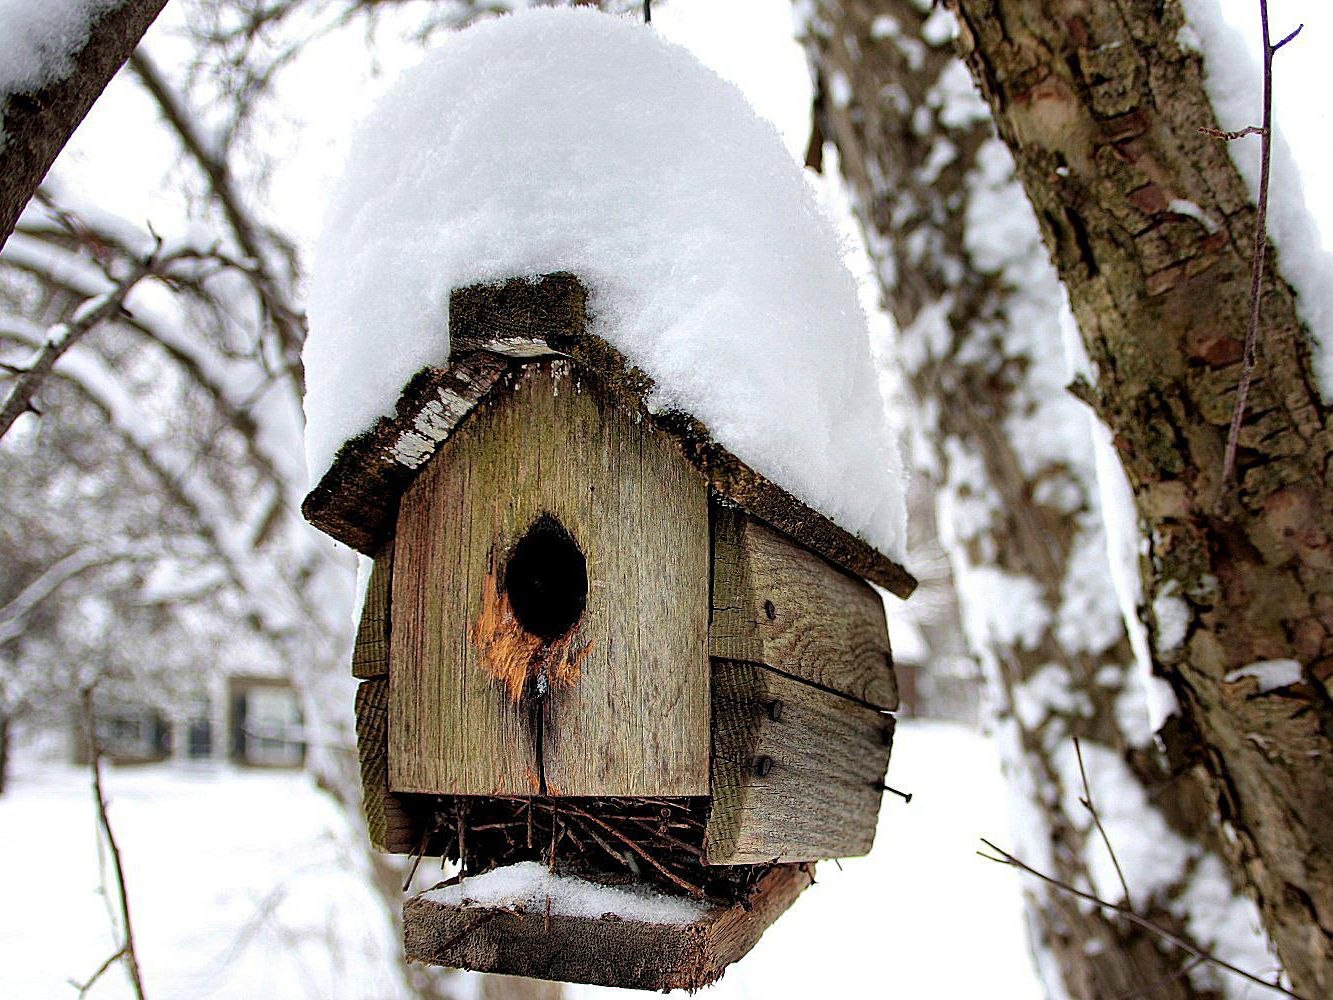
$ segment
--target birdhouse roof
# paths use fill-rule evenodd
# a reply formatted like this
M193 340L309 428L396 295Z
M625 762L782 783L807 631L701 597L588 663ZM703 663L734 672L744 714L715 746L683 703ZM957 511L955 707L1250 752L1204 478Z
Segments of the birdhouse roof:
M844 263L842 242L809 180L772 125L755 114L739 91L651 27L588 9L541 8L493 19L452 34L393 85L354 131L342 177L332 189L311 273L305 364L308 462L313 483L327 472L341 446L393 411L405 385L423 368L457 368L463 355L450 342L449 298L455 289L527 275L565 272L577 274L589 292L589 329L652 379L651 409L686 412L706 424L711 437L755 471L896 560L905 554L905 503L897 437L890 426L855 280Z
M702 474L716 498L747 510L843 568L905 598L917 583L903 567L761 475L713 438L704 423L682 411L649 408L654 381L607 342L588 332L587 290L574 275L559 273L456 290L450 298L450 356L446 366L424 368L405 386L393 414L343 445L331 466L303 502L306 519L326 533L365 554L375 554L393 533L399 498L411 481L477 405L504 386L525 364L564 364L611 404L631 408L677 442L685 458Z

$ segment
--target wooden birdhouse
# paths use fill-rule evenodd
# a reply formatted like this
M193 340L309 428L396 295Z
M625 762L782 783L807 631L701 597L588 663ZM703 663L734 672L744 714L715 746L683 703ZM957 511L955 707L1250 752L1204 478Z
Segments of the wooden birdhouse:
M867 580L905 598L915 585L908 572L742 463L687 414L649 409L650 378L587 329L584 288L574 275L555 274L453 292L448 366L421 371L404 389L395 415L347 444L303 505L307 518L326 533L375 559L355 649L358 736L369 834L382 851L446 857L461 866L458 877L405 903L406 949L412 959L485 971L650 989L697 988L715 980L810 883L815 860L865 854L873 842L898 697L881 598Z

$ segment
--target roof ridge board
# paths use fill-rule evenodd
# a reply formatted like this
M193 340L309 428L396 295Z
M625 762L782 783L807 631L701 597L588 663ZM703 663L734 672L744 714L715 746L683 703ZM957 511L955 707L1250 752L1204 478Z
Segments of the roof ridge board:
M450 356L447 368L424 368L407 384L391 417L382 417L374 427L342 445L332 465L303 503L303 512L313 525L361 552L374 552L391 531L399 497L419 470L506 374L541 359L567 359L596 381L602 392L642 411L658 428L674 437L686 459L705 477L714 495L753 514L835 564L906 599L918 583L906 569L751 468L713 438L702 421L679 409L653 413L646 404L655 382L611 344L588 331L587 290L575 275L560 272L453 290L450 301Z

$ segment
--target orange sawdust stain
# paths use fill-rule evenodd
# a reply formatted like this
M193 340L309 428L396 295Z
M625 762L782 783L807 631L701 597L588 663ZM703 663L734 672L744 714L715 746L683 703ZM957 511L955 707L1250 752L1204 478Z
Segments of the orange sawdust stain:
M583 661L593 646L590 642L576 646L574 629L555 640L545 640L524 630L515 616L507 594L500 589L498 568L492 565L485 578L481 609L469 635L470 641L479 652L482 666L504 689L510 701L516 703L521 699L529 680L544 673L551 688L567 688L578 682Z

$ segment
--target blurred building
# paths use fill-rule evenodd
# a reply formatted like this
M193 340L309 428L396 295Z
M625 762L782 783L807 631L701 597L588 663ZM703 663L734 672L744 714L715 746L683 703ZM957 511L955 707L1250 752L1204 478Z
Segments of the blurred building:
M215 679L206 692L177 705L163 707L120 693L94 696L97 741L105 759L118 764L143 764L169 760L226 762L249 767L300 767L305 760L306 734L297 691L286 678L258 675L232 675ZM90 746L82 714L77 712L71 728L71 757L75 763L88 763Z

